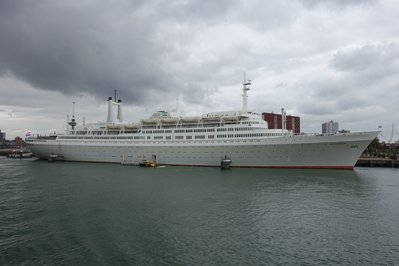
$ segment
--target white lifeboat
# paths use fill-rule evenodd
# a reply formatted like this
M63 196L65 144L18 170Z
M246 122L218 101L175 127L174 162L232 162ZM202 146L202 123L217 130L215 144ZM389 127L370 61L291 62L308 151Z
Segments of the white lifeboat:
M127 129L135 129L140 127L140 124L136 123L131 123L133 124L126 124L123 126Z
M143 124L156 124L160 122L160 121L159 119L149 118L148 119L144 119L142 120Z
M177 123L179 120L179 118L175 117L171 117L167 118L162 118L161 121L163 123Z
M202 119L202 121L206 122L221 121L221 118L223 117L219 116L203 116Z
M239 119L239 117L237 116L224 116L223 119L225 121L238 121Z
M121 129L122 127L122 125L120 124L111 124L107 125L107 128L110 129Z
M181 121L184 123L197 122L200 120L200 117L196 116L188 116L184 117L181 117Z

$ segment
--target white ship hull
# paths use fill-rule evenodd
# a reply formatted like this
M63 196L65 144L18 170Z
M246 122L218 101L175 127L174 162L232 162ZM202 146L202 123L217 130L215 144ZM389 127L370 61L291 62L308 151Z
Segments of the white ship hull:
M379 132L362 132L324 136L309 135L268 137L263 138L224 140L205 140L159 141L109 140L94 140L32 139L27 143L36 157L47 160L51 154L58 155L58 160L88 162L130 163L139 162L144 159L155 159L160 165L216 166L220 166L221 160L226 157L232 160L231 167L295 168L327 168L352 169L360 155Z

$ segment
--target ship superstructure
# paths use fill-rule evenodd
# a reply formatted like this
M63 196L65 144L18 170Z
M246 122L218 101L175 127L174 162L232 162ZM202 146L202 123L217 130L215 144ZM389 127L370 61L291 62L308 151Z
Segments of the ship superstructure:
M143 160L153 160L162 165L220 166L222 160L230 159L232 167L324 168L352 168L363 151L379 132L364 132L329 135L296 135L291 131L284 129L269 129L267 122L263 120L261 114L248 111L247 93L250 89L251 81L243 81L243 99L242 110L238 111L216 112L208 113L201 116L180 116L175 112L162 110L156 112L150 117L135 123L124 123L122 115L122 101L108 98L108 113L106 122L76 126L71 126L66 133L46 138L27 138L26 142L35 155L42 159L48 159L50 155L56 155L58 160L75 161L123 163L129 162L137 163ZM285 112L282 108L282 119L285 119ZM117 111L115 116L115 106Z

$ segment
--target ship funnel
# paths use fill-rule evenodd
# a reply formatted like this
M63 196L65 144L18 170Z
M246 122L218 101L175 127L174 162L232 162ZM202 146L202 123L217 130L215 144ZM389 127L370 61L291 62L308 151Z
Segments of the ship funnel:
M108 110L107 123L112 123L114 122L113 105L112 97L109 97L108 100Z
M122 107L122 102L119 98L118 103L117 119L120 120L118 121L122 123L123 122Z

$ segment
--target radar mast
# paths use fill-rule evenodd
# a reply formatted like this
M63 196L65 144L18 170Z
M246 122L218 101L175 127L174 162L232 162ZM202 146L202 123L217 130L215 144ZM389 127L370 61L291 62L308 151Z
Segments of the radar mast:
M72 118L70 122L68 123L72 128L72 130L75 130L75 127L77 123L76 124L74 112L75 110L75 102L73 102L73 107Z
M246 74L244 71L244 79L242 85L243 83L243 95L242 93L243 98L242 111L243 113L247 113L248 111L248 96L247 92L250 90L251 80L246 80Z

